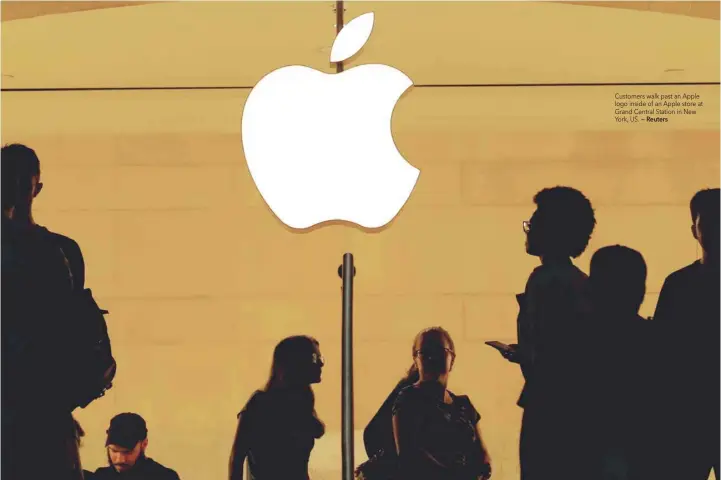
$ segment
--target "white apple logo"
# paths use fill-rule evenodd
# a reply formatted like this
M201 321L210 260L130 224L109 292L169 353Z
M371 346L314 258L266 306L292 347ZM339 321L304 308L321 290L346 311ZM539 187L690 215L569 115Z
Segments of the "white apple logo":
M368 228L378 228L387 224L396 216L410 196L420 172L405 160L395 146L391 131L392 114L399 97L414 83L404 74L391 66L371 64L359 66L338 74L328 74L303 66L296 65L280 68L268 74L258 82L247 99L242 116L242 139L246 161L251 175L261 195L270 208L283 223L294 229L303 229L332 220L347 221ZM331 62L342 62L358 52L369 38L373 25L373 13L366 13L349 22L336 37L331 52Z

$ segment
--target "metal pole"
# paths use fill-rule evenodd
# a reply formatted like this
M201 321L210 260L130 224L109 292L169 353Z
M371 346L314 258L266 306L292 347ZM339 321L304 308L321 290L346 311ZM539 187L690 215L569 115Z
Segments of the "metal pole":
M344 26L344 2L341 0L336 2L335 10L336 16L336 33L338 34ZM336 69L337 73L343 72L343 61L336 63Z
M342 480L354 480L354 423L353 400L353 331L352 327L353 297L353 281L355 274L355 270L352 253L346 253L343 257L343 263L339 268L338 272L342 279ZM336 19L336 34L340 33L344 25L344 1L338 0L335 7ZM343 61L336 63L336 73L343 72Z
M352 326L353 318L353 285L355 273L354 261L351 252L343 255L343 263L339 268L338 272L342 279L342 480L354 480L354 422L353 399L353 330Z

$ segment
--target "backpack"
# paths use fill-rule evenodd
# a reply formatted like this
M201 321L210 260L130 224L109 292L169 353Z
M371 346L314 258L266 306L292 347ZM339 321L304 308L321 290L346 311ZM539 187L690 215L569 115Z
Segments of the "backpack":
M104 316L108 312L99 308L90 290L73 288L73 276L65 252L46 228L20 228L3 216L2 228L3 332L3 397L15 408L29 408L37 403L46 407L70 412L78 407L84 408L111 388L116 369Z
M72 410L77 407L85 408L93 401L103 396L112 386L112 382L116 374L117 366L113 356L105 316L109 312L100 308L96 302L89 288L72 293L69 304L68 316L65 320L69 328L70 345L68 349L66 366L70 377L67 381L66 398Z

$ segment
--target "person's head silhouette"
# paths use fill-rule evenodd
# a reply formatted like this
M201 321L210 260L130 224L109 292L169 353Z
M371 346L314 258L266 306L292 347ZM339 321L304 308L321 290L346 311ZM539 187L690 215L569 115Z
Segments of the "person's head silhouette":
M596 223L594 211L590 202L581 192L570 187L558 186L541 190L535 195L533 200L537 207L530 220L523 222L523 227L526 234L526 250L528 254L539 257L543 260L576 258L584 252L588 244Z
M456 355L454 343L449 333L444 329L440 327L432 327L422 331L415 337L413 348L413 357L420 380L430 380L435 379L447 374L452 370Z
M619 245L614 245L601 248L595 252L591 260L589 280L594 306L597 310L624 315L633 315L637 314L643 302L646 291L647 268L646 263L641 253L633 249Z
M275 347L270 377L265 390L286 387L306 387L320 382L324 360L320 352L318 341L311 337L305 336L293 336L284 339Z
M2 198L3 214L16 221L33 223L32 214L32 202L42 189L43 185L40 181L40 162L34 150L22 144L11 144L2 147L0 155L2 166Z
M720 192L719 188L701 190L695 194L690 203L692 222L692 233L694 237L699 243L703 250L703 263L719 263L719 245L720 239L719 235L720 199Z

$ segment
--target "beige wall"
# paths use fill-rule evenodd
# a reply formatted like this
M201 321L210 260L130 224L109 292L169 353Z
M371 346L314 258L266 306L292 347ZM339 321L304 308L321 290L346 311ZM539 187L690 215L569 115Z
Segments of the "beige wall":
M516 307L514 297L537 262L524 254L521 222L532 214L532 194L545 186L568 184L586 191L596 207L599 224L587 253L576 262L585 270L591 253L600 246L619 242L642 251L649 265L648 297L642 313L651 315L664 276L696 258L698 253L689 231L688 200L698 188L719 186L719 86L605 87L415 88L402 98L394 114L393 129L399 151L422 172L417 187L403 211L390 227L377 234L337 225L300 234L289 231L269 212L253 185L243 160L239 125L247 91L2 92L2 140L31 144L40 155L46 187L37 204L39 222L76 238L85 252L88 284L110 312L109 325L119 366L116 385L107 396L76 414L87 431L82 460L92 469L104 463L103 438L109 417L121 411L137 411L150 422L150 456L178 470L183 479L212 479L224 476L238 409L267 376L273 345L286 334L315 334L327 359L323 383L316 388L319 414L326 420L330 432L316 447L312 460L313 480L340 479L340 280L335 272L345 251L354 252L357 266L355 319L356 427L362 429L410 361L410 343L417 330L437 323L449 329L457 344L458 362L450 383L454 391L469 394L483 417L482 427L494 459L494 479L517 479L517 446L520 412L514 404L522 381L519 372L482 343L487 339L514 340ZM673 117L668 124L617 124L612 117L614 92L632 93L690 91L701 95L705 105L695 117ZM712 20L682 18L684 22L717 22Z
M0 6L0 14L3 21L7 21L40 16L61 14L98 9L136 6L158 2L133 1L129 2L107 1L100 3L96 1L64 1L50 2L26 0L15 1L11 0L4 0ZM624 8L636 10L653 11L705 18L719 19L719 3L714 1L631 1L627 0L622 2L615 1L555 2L588 6L615 8Z

